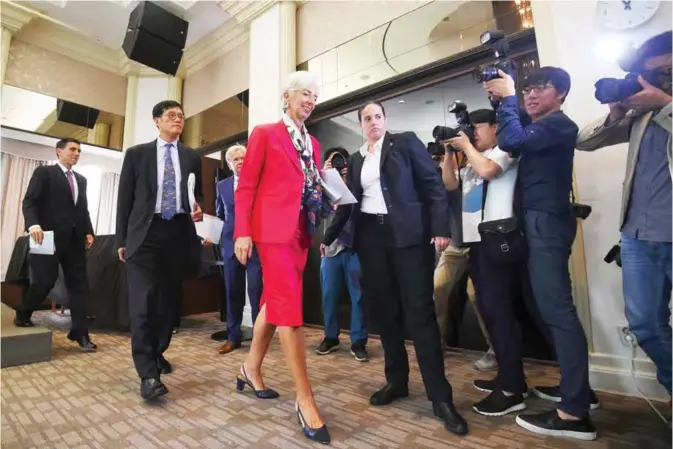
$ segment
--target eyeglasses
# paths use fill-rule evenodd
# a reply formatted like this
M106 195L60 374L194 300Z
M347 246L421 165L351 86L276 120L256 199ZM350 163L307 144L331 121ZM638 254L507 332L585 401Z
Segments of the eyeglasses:
M174 121L174 120L178 119L182 121L185 118L183 114L181 113L170 112L167 114L165 114L165 118L166 117L170 120Z
M541 85L527 86L522 89L523 96L524 95L525 96L529 95L533 91L537 94L539 94L549 88L555 87L553 84L549 83Z

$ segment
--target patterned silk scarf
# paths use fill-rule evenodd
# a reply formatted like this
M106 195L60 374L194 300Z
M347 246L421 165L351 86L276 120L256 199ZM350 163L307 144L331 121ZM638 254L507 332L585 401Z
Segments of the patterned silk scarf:
M302 202L302 208L306 210L307 214L307 229L310 235L314 236L319 223L318 220L327 217L333 213L332 207L325 197L320 176L312 156L313 152L311 140L304 125L300 131L294 122L286 115L282 118L299 157L304 176L304 184Z

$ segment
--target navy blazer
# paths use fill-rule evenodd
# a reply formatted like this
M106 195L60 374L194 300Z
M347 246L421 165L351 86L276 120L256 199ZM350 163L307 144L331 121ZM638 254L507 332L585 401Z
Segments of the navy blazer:
M218 182L216 186L216 216L224 221L224 224L220 240L220 246L223 260L229 259L235 256L234 249L234 225L235 221L234 180L234 175ZM253 246L253 253L252 258L257 258L257 251Z
M394 236L393 246L401 248L423 244L430 244L431 237L446 237L450 236L448 195L440 176L425 146L413 132L406 132L399 134L386 133L382 147L380 173L382 190ZM338 206L333 222L325 233L324 244L329 245L336 239L351 216L354 223L354 249L357 249L358 235L358 222L363 191L361 183L361 174L364 158L358 150L349 157L347 185L358 202L354 204Z

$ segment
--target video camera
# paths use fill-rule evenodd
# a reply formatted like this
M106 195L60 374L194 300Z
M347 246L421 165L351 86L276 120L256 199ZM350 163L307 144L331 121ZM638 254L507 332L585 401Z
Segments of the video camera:
M459 132L464 132L473 143L474 139L474 129L467 109L467 105L461 101L455 101L448 109L449 113L455 114L458 123L457 127L453 128L439 125L434 128L432 132L433 138L435 138L435 142L441 147L441 142L458 136ZM448 149L456 153L456 149L449 145Z
M515 76L515 68L513 63L508 56L509 50L509 44L503 31L499 30L488 30L481 34L480 41L482 45L489 45L493 48L496 59L496 63L481 66L476 69L473 75L477 82L481 83L489 81L500 77L497 71L501 70L514 78Z

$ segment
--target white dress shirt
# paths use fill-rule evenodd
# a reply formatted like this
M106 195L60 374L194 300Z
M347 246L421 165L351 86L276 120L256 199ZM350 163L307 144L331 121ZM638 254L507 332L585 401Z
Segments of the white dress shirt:
M388 213L381 187L380 172L380 168L382 148L384 137L382 137L373 145L373 152L368 152L368 142L359 149L364 158L361 174L361 183L363 190L363 194L361 204L361 212L369 214L386 214Z
M164 161L167 143L159 137L157 139L157 196L155 206L155 213L161 213L161 202L163 191L163 183L165 163ZM185 211L181 204L181 175L180 164L177 146L179 141L176 140L169 143L172 144L170 153L175 173L176 191L176 213L184 213Z
M235 175L234 176L233 188L234 194L236 190L238 185L239 180L239 176Z

